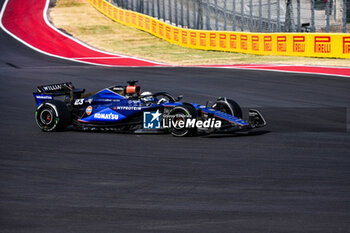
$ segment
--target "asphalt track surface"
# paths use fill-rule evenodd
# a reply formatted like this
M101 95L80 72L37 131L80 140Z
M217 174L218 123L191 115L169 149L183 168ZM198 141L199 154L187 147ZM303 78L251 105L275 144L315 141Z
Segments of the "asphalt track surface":
M350 232L350 136L347 127L349 120L347 114L350 103L350 78L255 71L191 68L104 68L64 61L39 54L24 46L1 31L0 36L0 184L0 232L208 232ZM68 81L88 90L96 90L131 79L138 79L144 90L157 91L165 90L174 94L183 94L186 101L204 103L218 96L227 96L233 98L245 108L260 108L270 126L251 134L203 136L190 138L175 138L169 135L143 135L77 132L44 133L39 130L34 121L34 101L32 94L36 85Z

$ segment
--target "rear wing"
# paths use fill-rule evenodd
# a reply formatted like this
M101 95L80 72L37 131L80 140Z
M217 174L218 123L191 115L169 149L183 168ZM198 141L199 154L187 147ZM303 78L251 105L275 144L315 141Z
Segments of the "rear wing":
M72 83L71 82L68 82L64 83L53 84L38 86L37 88L37 92L33 94L45 94L55 96L67 95L72 93L74 89L74 87Z
M59 83L55 84L43 85L37 87L37 91L33 93L35 99L38 106L39 105L46 101L53 100L54 96L69 96L69 101L72 101L77 98L80 98L81 94L84 93L85 89L76 89L71 82L67 82L65 83Z

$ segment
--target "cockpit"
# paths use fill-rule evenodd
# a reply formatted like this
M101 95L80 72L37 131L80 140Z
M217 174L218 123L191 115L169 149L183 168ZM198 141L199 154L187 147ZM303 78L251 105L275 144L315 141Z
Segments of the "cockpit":
M176 99L168 93L166 92L162 92L152 93L148 91L142 92L141 94L141 87L137 84L138 80L131 80L126 82L129 84L125 86L119 85L113 86L108 89L128 99L133 100L141 100L143 103L148 104L154 103L155 104L159 104L167 102L174 102L178 101L183 97L181 96L180 96Z

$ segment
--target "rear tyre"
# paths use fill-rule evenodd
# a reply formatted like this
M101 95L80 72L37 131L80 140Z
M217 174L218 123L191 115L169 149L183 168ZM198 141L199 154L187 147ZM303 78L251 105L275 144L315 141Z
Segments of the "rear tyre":
M64 130L71 122L71 115L66 105L62 101L54 100L53 101L49 101L44 103L36 109L35 116L35 117L37 124L41 130L45 132L58 131Z
M241 119L243 118L242 110L238 103L231 99L221 98L211 107L214 108L216 110L226 113Z
M178 137L191 136L195 135L197 132L197 128L195 127L191 127L187 128L185 124L186 124L186 119L196 119L197 117L197 112L195 108L191 105L189 104L185 104L183 105L174 107L169 113L169 115L174 116L175 116L172 120L172 124L170 129L170 133L174 136ZM184 127L180 127L179 124L180 120L184 122Z

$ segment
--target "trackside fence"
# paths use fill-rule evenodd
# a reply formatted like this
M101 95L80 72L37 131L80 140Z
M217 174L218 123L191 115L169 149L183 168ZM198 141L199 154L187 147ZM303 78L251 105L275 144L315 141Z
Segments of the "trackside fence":
M174 44L195 49L224 51L263 55L274 55L335 58L350 58L350 34L346 33L260 33L246 32L206 30L192 29L181 27L169 21L165 22L162 20L140 13L119 7L107 0L88 0L95 8L108 17L119 23L140 29ZM162 10L157 9L158 13ZM155 2L162 0L154 0ZM140 6L137 7L144 7L144 5ZM152 7L150 8L152 13Z
M261 32L341 32L345 33L350 30L350 0L108 0L113 4L122 8L145 14L177 26L185 28L205 30L236 31Z

